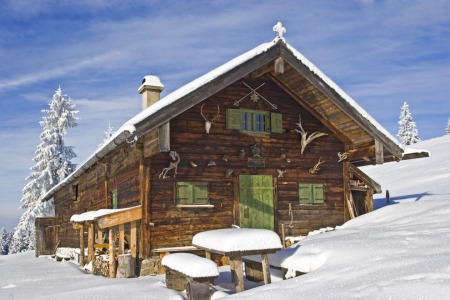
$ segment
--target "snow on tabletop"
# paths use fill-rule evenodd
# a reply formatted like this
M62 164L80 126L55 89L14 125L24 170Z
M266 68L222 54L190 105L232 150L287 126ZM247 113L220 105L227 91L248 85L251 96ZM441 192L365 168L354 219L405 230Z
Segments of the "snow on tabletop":
M195 235L192 241L192 245L223 252L249 251L256 250L278 249L282 248L281 242L279 236L273 231L262 229L253 229L241 228L239 229L232 228L228 229L221 229L202 232Z
M139 206L134 206L134 207L119 209L102 209L95 211L91 211L80 214L75 214L71 217L70 221L73 222L79 222L92 221L101 217L105 216L119 212L133 209Z
M163 267L166 267L179 272L189 277L195 278L204 277L214 277L219 276L219 271L217 265L213 261L193 254L185 253L177 253L175 254L171 254L164 256L161 263Z

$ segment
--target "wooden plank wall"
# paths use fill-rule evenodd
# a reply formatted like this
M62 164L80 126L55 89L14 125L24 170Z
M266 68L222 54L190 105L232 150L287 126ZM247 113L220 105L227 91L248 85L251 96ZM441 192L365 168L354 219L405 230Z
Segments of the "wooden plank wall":
M108 162L108 200L109 208L106 204L105 185L105 166L101 164L80 176L74 184L78 183L80 201L72 201L72 195L69 186L63 188L55 194L55 211L60 227L61 247L79 247L79 229L73 229L70 219L72 215L100 209L111 208L111 192L116 189L118 190L118 208L123 208L135 206L140 204L139 193L139 172L138 167L139 154L135 149L135 145L126 144L115 150L106 161ZM85 245L87 245L87 234L85 237Z
M233 178L225 178L225 170L230 169L234 170L233 177L252 174L247 165L247 159L250 155L250 147L257 142L264 147L263 156L266 160L266 167L257 170L257 175L271 175L277 177L277 169L282 168L288 170L283 178L278 178L278 223L275 227L281 236L281 223L285 224L286 235L307 234L309 231L323 227L341 225L344 221L343 182L342 163L338 163L337 152L344 152L345 145L327 128L269 80L259 79L255 80L245 79L246 83L254 88L266 83L258 92L278 107L275 111L261 98L256 104L248 97L240 103L239 107L234 106L233 102L240 99L251 91L240 80L171 120L171 150L177 151L181 158L176 178L173 178L173 170L168 173L170 179L158 179L159 174L172 161L168 153L160 153L152 158L151 175L151 220L155 225L151 230L151 248L191 245L192 236L202 231L220 228L230 228L233 223ZM252 134L226 129L226 108L244 108L281 113L283 117L283 134ZM176 181L210 181L210 201L214 208L182 209L175 207L174 185ZM326 182L326 205L302 206L298 205L297 182ZM306 147L304 154L300 156L300 136L295 130L299 117L301 113L303 128L311 134L316 131L327 132L328 136L318 138ZM205 133L204 120L199 111L204 102L203 112L206 118L210 120L217 114L217 105L220 105L220 116L212 125L209 135ZM319 173L312 175L307 171L317 163L320 156L325 162L320 167ZM289 204L291 204L294 214L293 229L286 225L290 224ZM280 159L280 154L285 154L293 162L289 163ZM246 158L238 158L239 150L245 150ZM216 166L206 167L209 160L216 162ZM199 166L193 169L188 162L193 162ZM228 163L221 158L227 154Z

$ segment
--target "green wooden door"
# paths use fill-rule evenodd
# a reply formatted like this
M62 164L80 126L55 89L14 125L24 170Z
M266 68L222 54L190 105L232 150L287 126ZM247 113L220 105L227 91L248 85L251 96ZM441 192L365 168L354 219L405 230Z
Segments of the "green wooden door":
M241 228L253 228L274 230L274 220L273 197L274 190L273 183L273 177L264 175L239 175L240 195L240 210Z

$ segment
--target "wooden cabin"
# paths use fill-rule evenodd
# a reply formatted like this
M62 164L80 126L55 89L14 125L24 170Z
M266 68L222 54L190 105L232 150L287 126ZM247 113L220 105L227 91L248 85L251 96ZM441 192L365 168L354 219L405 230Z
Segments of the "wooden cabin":
M381 192L381 186L358 169L359 165L398 161L403 158L403 149L395 139L334 83L300 53L279 37L272 42L263 44L197 79L160 100L159 95L164 87L156 76L146 76L139 91L143 98L143 111L129 121L76 171L46 194L44 200L54 199L55 217L52 224L57 224L59 247L80 247L80 227L83 244L95 243L84 234L87 225L91 235L104 236L106 223L122 235L129 235L133 230L137 240L134 253L140 260L158 256L161 248L190 246L193 236L200 232L233 226L268 229L287 236L305 235L312 230L340 225L351 218L373 210L372 194ZM118 213L78 225L70 221L73 215L103 209L132 208L136 213Z

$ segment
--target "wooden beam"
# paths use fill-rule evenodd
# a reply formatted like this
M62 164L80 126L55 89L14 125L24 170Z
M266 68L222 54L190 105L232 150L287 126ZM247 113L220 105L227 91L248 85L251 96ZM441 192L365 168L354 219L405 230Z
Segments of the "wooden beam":
M118 253L119 255L123 255L124 253L124 236L125 238L124 229L124 224L120 224L119 227L119 249Z
M108 164L106 163L104 163L105 169L105 177L104 181L105 195L105 208L108 209L109 207L109 199L108 194L109 196L108 189L108 174L107 176L108 168Z
M140 153L139 166L139 190L140 194L141 214L142 215L140 225L139 255L139 259L145 259L150 256L151 252L150 239L150 206L149 202L150 184L150 159L144 157L144 153L142 150Z
M169 152L170 150L170 121L167 121L167 122L159 126L159 150L162 152Z
M106 228L126 223L133 221L140 220L142 217L142 210L141 206L139 206L132 209L124 211L119 211L119 212L102 217L97 220L99 228Z
M359 169L354 165L350 163L349 164L349 170L354 173L354 175L360 179L360 180L364 181L367 185L371 186L376 193L381 193L382 191L381 186L375 181Z
M270 272L270 266L268 256L267 254L262 254L261 256L262 262L262 266L264 278L264 282L265 284L269 284L271 283Z
M249 78L254 79L261 77L268 73L276 71L275 70L275 68L274 61L272 61L268 63L259 68L252 72L248 75Z
M348 153L349 153L347 160L351 162L351 161L359 159L363 159L366 157L372 156L375 155L375 145L370 146L346 151Z
M395 157L402 157L403 150L393 141L382 133L371 123L354 107L349 103L322 79L292 53L284 44L280 44L280 56L298 72L310 82L344 112L375 139L379 140Z
M84 267L85 263L84 250L85 246L84 245L84 226L81 222L81 224L79 224L80 234L80 266L83 267Z
M134 268L136 268L136 256L137 250L136 252L137 240L137 223L136 221L132 221L130 225L131 225L130 232L130 252L133 258Z
M384 160L383 149L383 145L380 141L376 140L375 141L375 148L376 164L383 164Z
M94 236L94 224L95 223L92 222L88 223L88 263L92 262L94 259L94 243L95 245Z
M346 136L341 132L330 122L326 119L306 102L302 99L277 78L271 74L265 74L269 78L278 86L299 104L315 117L323 124L329 129L343 142L348 144L352 144L354 142L350 138Z
M115 278L116 271L115 256L115 240L114 227L110 227L109 230L109 277L111 278Z
M282 57L278 57L280 58L276 59L274 65L275 73L282 74L284 73L284 59Z

